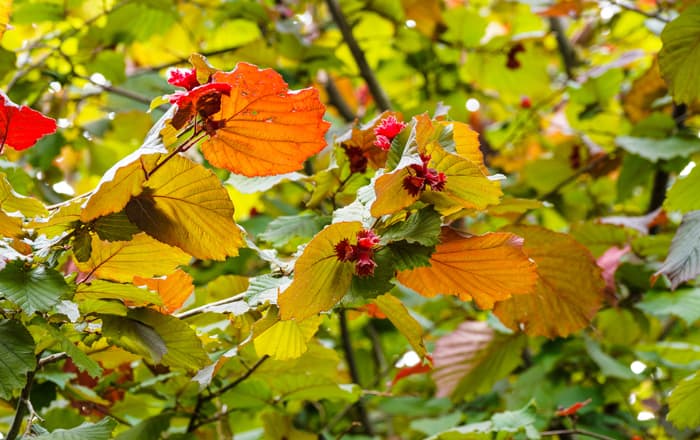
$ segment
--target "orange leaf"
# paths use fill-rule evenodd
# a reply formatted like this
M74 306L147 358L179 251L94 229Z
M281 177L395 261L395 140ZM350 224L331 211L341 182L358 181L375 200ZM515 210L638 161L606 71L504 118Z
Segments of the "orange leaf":
M376 180L375 185L376 199L370 209L371 216L378 217L387 214L391 214L411 205L419 198L419 194L412 196L403 186L403 182L409 175L408 168L402 168L392 172L382 175Z
M566 408L556 411L554 415L561 416L568 416L576 414L581 408L589 404L593 400L589 398L584 401L577 402Z
M488 171L484 164L483 154L480 148L479 134L468 125L460 122L444 122L445 125L452 125L453 131L453 139L455 143L455 147L457 154L475 164L479 166L480 170L486 175Z
M506 229L525 238L524 252L537 263L537 273L539 277L533 295L515 297L496 305L494 312L505 325L514 330L522 329L526 334L552 337L564 337L587 326L601 305L604 295L605 284L599 267L588 250L568 235L554 232L539 227L527 226L513 226Z
M374 145L374 143L377 137L374 132L375 128L379 125L382 120L391 116L400 121L402 120L401 114L397 112L385 111L377 117L367 124L363 125L354 124L349 134L343 135L343 137L337 139L341 146L348 148L358 148L367 158L372 166L376 168L381 168L385 166L388 152Z
M513 295L527 294L532 292L536 279L535 264L522 252L522 239L514 234L506 233L491 233L480 236L465 237L448 228L443 228L441 241L430 259L431 266L400 272L397 277L402 284L427 297L443 294L455 295L464 300L473 299L481 309L491 309L495 302L504 300Z
M401 368L397 373L391 382L391 386L393 386L400 380L406 377L413 375L419 374L426 373L432 370L432 365L419 363L413 366Z
M325 109L319 99L317 90L310 88L290 92L287 85L279 74L271 69L260 69L250 64L240 62L232 72L216 72L213 76L213 82L231 84L230 95L222 95L220 111L211 117L213 124L218 127L213 135L201 145L202 152L211 164L247 176L263 176L287 173L300 169L305 160L325 147L325 134L330 124L322 119Z
M187 273L179 269L164 278L145 278L138 276L134 276L133 283L138 286L146 286L149 290L158 292L163 302L163 308L166 313L172 313L181 307L194 290L193 281L192 277Z

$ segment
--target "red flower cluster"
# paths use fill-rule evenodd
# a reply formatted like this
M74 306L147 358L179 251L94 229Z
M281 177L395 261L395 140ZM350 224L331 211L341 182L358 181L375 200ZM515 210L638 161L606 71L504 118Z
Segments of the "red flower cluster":
M169 84L180 87L190 90L200 85L199 81L197 80L196 69L183 69L177 68L169 71L167 80Z
M209 123L204 128L209 132L213 132L217 127L211 126L212 121L208 121L209 117L219 111L221 94L229 94L231 90L231 85L227 83L215 83L209 82L204 84L200 84L197 78L196 69L173 69L168 72L168 83L175 86L185 88L185 91L177 91L169 96L169 103L178 105L178 110L172 120L173 126L178 129L182 128L197 113Z
M355 273L359 276L372 276L377 265L373 259L374 253L374 248L379 244L380 240L378 236L371 230L362 230L357 233L357 245L351 245L348 239L344 239L335 245L335 250L338 260L342 262L355 262Z
M359 147L342 145L348 158L350 163L350 171L353 173L363 173L366 171L368 163L368 159L363 152Z
M446 176L443 172L439 172L432 168L428 168L428 164L431 156L420 154L422 165L413 164L408 167L409 176L405 177L403 181L403 188L409 192L412 196L416 196L428 187L433 191L443 191L446 183ZM412 169L415 174L411 174Z
M379 125L375 129L374 131L376 138L374 145L385 151L390 149L392 140L401 132L406 125L406 123L399 121L393 116L389 116L381 120Z

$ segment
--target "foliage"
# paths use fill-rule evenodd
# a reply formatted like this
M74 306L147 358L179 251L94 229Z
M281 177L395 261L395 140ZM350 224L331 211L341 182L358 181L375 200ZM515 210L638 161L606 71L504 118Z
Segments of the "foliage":
M407 438L464 439L594 436L598 438L695 438L700 430L698 415L700 228L697 161L700 157L699 7L691 2L543 2L403 0L181 2L0 0L0 285L0 432L9 439Z

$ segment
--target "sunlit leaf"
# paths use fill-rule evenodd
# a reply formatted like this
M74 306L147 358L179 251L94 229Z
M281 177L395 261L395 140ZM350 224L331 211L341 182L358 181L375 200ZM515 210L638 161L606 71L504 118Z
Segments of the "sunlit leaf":
M132 197L141 194L146 177L146 173L153 169L162 157L162 154L142 154L138 151L121 160L103 175L99 185L90 196L81 213L80 220L85 223L105 215L122 211Z
M615 139L616 144L626 151L640 156L653 162L671 159L677 157L687 156L695 152L700 151L700 140L695 136L674 136L663 139L658 139L626 136L620 136Z
M506 229L525 238L523 250L537 265L537 283L533 295L518 296L497 304L494 312L505 325L514 330L521 330L530 335L538 335L550 337L566 336L587 326L601 305L604 295L605 284L600 269L588 250L569 236L537 227L515 226Z
M126 301L132 305L160 305L164 303L159 295L146 288L138 287L132 284L124 284L101 280L92 280L92 281L79 284L76 288L73 300L78 303L82 301L91 299L114 300Z
M667 417L670 422L680 429L697 427L700 423L700 412L696 410L700 404L700 377L697 373L683 379L672 391L669 398L669 404L670 410Z
M514 295L531 293L536 280L535 264L523 253L522 240L516 235L508 233L492 233L481 236L465 237L445 227L440 242L430 259L431 267L421 267L413 270L399 272L397 277L399 281L422 295L430 297L439 294L455 295L464 300L473 299L481 309L491 309L496 301L502 301Z
M56 131L56 120L45 116L37 111L25 106L18 106L7 97L4 92L0 91L0 152L5 145L17 150L24 150L33 146L39 138ZM2 12L0 12L0 31L4 31L5 26L2 22Z
M294 270L295 275L292 283L280 296L278 300L281 319L286 320L293 319L302 320L318 313L329 309L343 297L350 286L355 268L353 262L343 262L339 261L336 254L335 247L340 241L347 239L352 243L356 242L356 233L362 229L362 225L358 222L342 222L330 225L317 234L308 244L297 261Z
M453 332L439 339L433 352L433 362L434 368L433 377L437 385L437 396L451 396L455 399L460 399L467 395L489 391L495 382L501 379L518 366L521 360L520 355L527 339L520 335L503 335L495 333L486 322L474 321L468 321L463 323Z
M78 262L78 267L81 271L86 272L98 278L122 282L131 282L134 276L139 276L149 278L155 276L172 273L178 266L187 263L191 257L177 248L166 245L152 238L143 232L134 236L131 241L106 242L101 240L95 235L92 239L92 253L90 259L84 263Z
M487 174L487 170L484 164L483 154L480 148L479 134L468 125L460 122L450 122L445 124L451 124L453 132L453 139L455 143L455 149L457 154L466 159L479 166L480 170L485 174Z
M427 352L423 340L424 330L418 321L412 317L404 304L397 298L392 295L387 293L374 299L372 303L376 305L381 311L392 323L407 340L416 353L422 358L426 356Z
M684 215L683 219L673 239L667 258L654 276L665 275L670 279L673 290L682 283L695 278L700 274L700 240L697 239L700 235L700 211L692 211Z
M278 321L259 335L255 337L254 342L255 349L258 356L269 355L274 359L281 360L296 359L309 349L307 344L316 332L323 318L320 316L315 316L299 321Z
M8 213L19 212L28 217L33 217L47 214L47 208L38 200L30 197L26 197L16 193L7 179L7 175L4 173L0 173L0 206L4 212Z
M36 357L34 353L34 341L31 335L23 325L18 321L14 320L0 320L0 359L3 359L0 363L0 398L8 400L12 397L14 391L21 389L26 383L26 376L29 371L33 371L36 366Z
M663 77L669 85L671 93L677 102L689 104L700 98L700 87L697 82L697 75L700 70L700 6L694 5L684 11L675 19L664 27L661 37L663 44L662 50L659 54L659 64Z
M202 144L202 151L210 164L247 176L261 176L287 173L300 169L305 160L325 147L324 135L330 125L322 119L325 109L319 99L317 90L312 88L291 92L279 73L271 69L260 69L250 64L240 62L231 73L217 72L213 75L213 81L232 85L230 95L221 95L221 110L212 116L218 127L213 135Z
M157 292L162 302L165 313L172 313L180 308L193 292L194 288L192 276L180 269L179 269L165 277L155 278L143 278L135 275L133 282L137 286L146 286L149 290Z
M404 181L409 175L408 168L401 168L392 172L382 175L376 180L374 188L377 196L370 209L371 214L376 217L394 213L410 205L419 199L420 194L412 195L402 186Z
M697 191L700 186L700 167L696 167L686 176L678 179L668 191L666 200L664 202L664 208L667 210L673 210L685 213L695 210L700 210L700 197L697 196Z
M182 156L176 155L149 176L148 180L143 183L143 191L131 199L126 206L126 212L129 219L145 232L163 242L180 248L197 258L222 260L229 256L238 255L238 249L244 245L243 235L233 220L234 208L227 192L218 179L211 171Z
M55 270L39 265L34 267L30 264L19 261L13 261L5 266L0 272L0 296L8 299L19 306L26 313L30 315L37 311L47 312L67 294L69 289L62 275Z

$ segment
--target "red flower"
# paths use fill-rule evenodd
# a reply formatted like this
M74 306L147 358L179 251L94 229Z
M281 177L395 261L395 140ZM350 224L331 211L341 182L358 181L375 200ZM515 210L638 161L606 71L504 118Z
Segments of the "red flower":
M191 90L200 85L199 81L197 80L196 69L182 69L176 68L168 71L168 76L167 80L169 84L179 87L182 87L188 90Z
M355 246L351 245L350 244L348 239L344 239L335 245L335 250L338 260L342 262L355 261L356 257Z
M373 130L377 138L374 143L375 146L385 151L390 149L392 140L401 132L406 125L406 123L399 121L393 116L389 116L379 122L381 123Z
M372 276L377 265L373 259L375 246L379 245L380 239L372 230L362 230L357 233L358 245L351 245L348 239L343 239L335 245L335 252L339 261L344 262L355 262L355 273L359 276Z
M444 173L428 167L431 156L420 154L422 165L416 164L409 165L409 175L405 177L402 186L406 190L414 197L424 190L428 187L433 191L443 191L446 183L446 176ZM410 174L412 170L414 174Z

